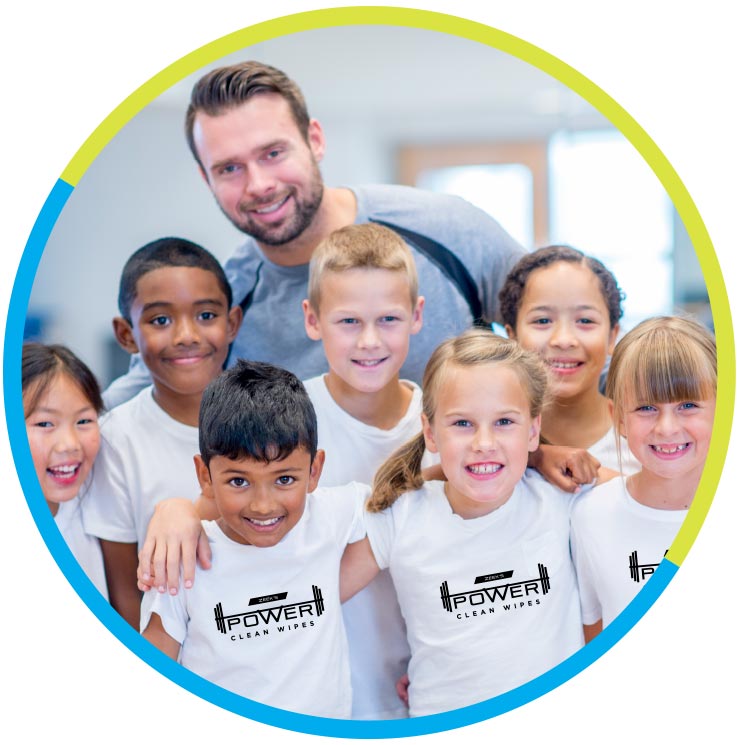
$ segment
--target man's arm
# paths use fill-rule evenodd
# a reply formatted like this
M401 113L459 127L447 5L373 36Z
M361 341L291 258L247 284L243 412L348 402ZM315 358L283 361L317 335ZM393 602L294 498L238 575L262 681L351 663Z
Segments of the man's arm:
M137 547L135 543L121 543L100 539L103 556L110 603L117 612L138 632L140 620L141 594L137 586Z

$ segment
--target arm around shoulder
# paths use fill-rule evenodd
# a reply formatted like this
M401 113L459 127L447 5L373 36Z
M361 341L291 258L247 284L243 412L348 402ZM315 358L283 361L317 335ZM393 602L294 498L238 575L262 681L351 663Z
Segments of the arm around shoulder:
M161 617L156 613L152 613L146 629L142 632L142 636L162 652L174 660L177 660L181 645L166 632L162 623Z
M141 594L137 586L137 547L135 543L120 543L107 540L100 540L103 556L110 603L117 612L134 628L138 631L140 618Z
M367 536L361 540L347 545L341 561L340 572L340 594L341 602L348 600L365 587L373 580L380 570L372 550Z

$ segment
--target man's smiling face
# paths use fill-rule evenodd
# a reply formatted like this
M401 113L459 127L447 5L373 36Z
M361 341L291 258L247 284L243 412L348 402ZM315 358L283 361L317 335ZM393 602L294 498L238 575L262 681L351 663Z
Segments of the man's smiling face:
M310 122L306 139L301 133L284 98L274 93L258 94L246 102L213 117L201 112L196 115L193 131L194 140L204 175L223 213L240 230L264 245L279 246L289 243L302 234L311 224L322 202L323 183L318 164L324 152L324 137L316 120Z

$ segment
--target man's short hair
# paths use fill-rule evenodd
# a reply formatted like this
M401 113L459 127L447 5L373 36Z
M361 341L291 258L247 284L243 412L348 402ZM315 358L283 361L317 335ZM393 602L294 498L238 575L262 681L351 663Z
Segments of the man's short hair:
M372 223L348 225L333 232L319 244L313 253L310 263L308 289L308 299L315 312L319 312L322 280L328 272L341 272L359 268L384 270L403 272L408 280L412 307L416 304L418 296L418 276L414 258L407 244L396 232L384 226Z
M248 101L252 96L270 93L278 94L286 100L299 131L307 143L310 119L303 95L297 84L281 71L269 65L255 61L248 61L241 63L215 69L200 78L193 88L185 120L185 133L191 153L202 168L195 144L193 132L196 114L202 112L209 116L217 116Z
M165 237L149 243L134 252L127 261L123 269L119 286L118 305L120 315L131 325L131 308L137 294L137 284L140 278L153 270L169 267L189 267L202 269L213 274L226 298L228 309L232 304L232 290L221 265L215 257L204 248L188 240L176 237Z
M236 364L211 382L203 393L199 416L199 447L201 457L207 467L212 457L221 456L234 460L246 457L266 463L283 460L299 447L309 452L312 463L317 451L317 422L314 408L302 383L293 373L267 363L239 360Z

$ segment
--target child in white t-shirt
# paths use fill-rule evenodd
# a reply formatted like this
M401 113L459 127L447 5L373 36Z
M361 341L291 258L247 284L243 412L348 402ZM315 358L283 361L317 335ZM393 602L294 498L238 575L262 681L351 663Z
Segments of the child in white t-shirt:
M198 409L205 386L221 372L241 320L241 308L232 306L231 288L218 261L202 247L180 238L163 238L143 246L128 259L122 273L119 292L120 317L114 318L113 326L117 341L126 352L140 353L154 383L129 401L110 410L101 421L101 452L82 514L87 531L101 539L112 606L138 630L141 597L136 580L138 553L156 503L168 497L198 497L199 490L191 462L198 449Z
M357 484L317 490L325 454L317 449L316 416L305 390L295 375L267 364L241 361L214 381L203 394L199 423L200 454L194 459L203 498L214 503L219 519L203 523L212 552L212 569L189 589L174 595L150 590L143 600L141 625L143 636L185 667L216 684L238 694L272 706L315 716L349 718L351 710L350 673L339 596L339 565L346 544L363 538L362 504L369 490Z
M66 347L28 342L22 346L22 387L26 430L34 466L41 490L62 536L79 564L106 600L108 596L101 546L97 538L85 532L80 509L82 494L99 450L100 439L98 417L104 407L98 382L90 369Z
M585 633L588 641L614 620L638 593L662 561L689 509L701 477L710 442L715 408L717 373L715 340L710 332L698 322L684 317L658 317L640 323L617 344L608 374L606 391L612 402L615 429L626 439L631 452L643 467L638 472L608 481L577 500L572 517L572 549L578 577Z
M335 486L354 481L370 484L378 467L399 447L421 431L421 389L413 382L399 379L399 371L407 356L410 337L421 329L424 299L419 296L417 274L413 256L405 241L390 229L373 223L348 226L330 234L314 251L310 265L308 296L303 305L307 335L314 340L321 340L329 367L329 373L303 382L317 412L319 446L327 455L320 483L324 486ZM383 719L407 717L407 708L395 693L395 682L407 670L409 651L404 623L388 571L380 573L371 584L342 606L349 643L353 694L353 719Z
M569 553L569 511L574 496L556 489L533 472L526 472L529 454L538 447L541 412L548 376L538 355L525 351L515 342L478 328L440 344L428 362L423 381L423 432L391 457L377 473L366 517L368 539L349 546L343 559L342 579L343 597L351 595L384 568L389 568L406 623L411 652L408 695L410 716L421 716L463 707L506 692L550 670L582 646L583 638L575 576ZM421 460L426 448L438 454L445 481L422 481Z
M545 442L585 449L599 461L602 467L617 472L620 460L625 474L641 468L625 445L615 438L607 397L600 390L600 379L619 332L619 321L622 316L622 293L613 274L598 260L570 247L557 245L539 249L526 255L512 268L499 294L501 310L507 332L525 348L537 352L545 361L549 374L550 401L543 411L541 435Z

